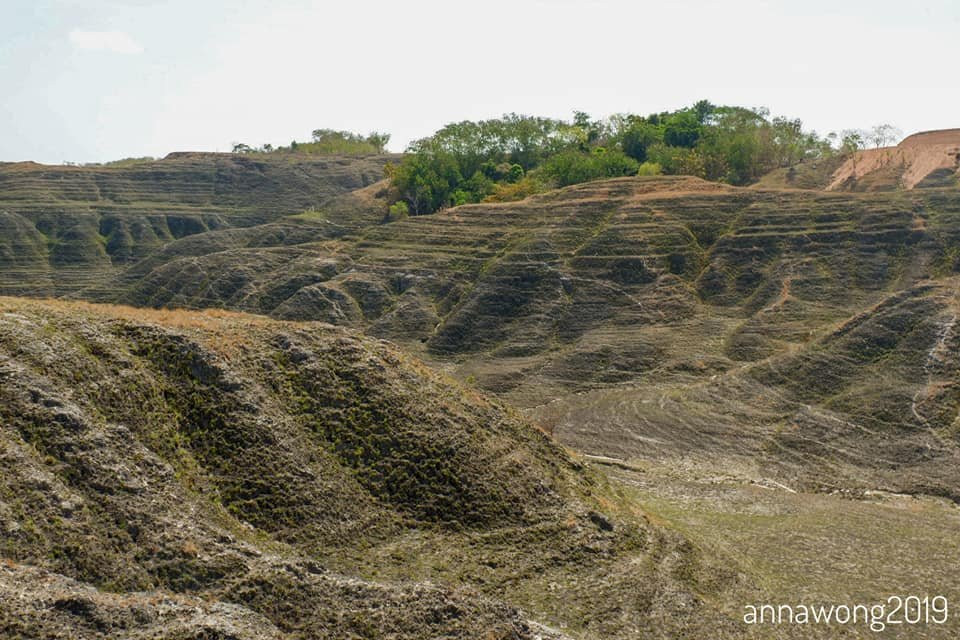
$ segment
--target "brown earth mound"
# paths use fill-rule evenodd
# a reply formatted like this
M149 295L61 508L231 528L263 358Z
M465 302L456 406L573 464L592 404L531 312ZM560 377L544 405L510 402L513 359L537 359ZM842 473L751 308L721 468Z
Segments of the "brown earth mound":
M907 189L929 186L950 186L956 182L960 165L960 128L917 133L908 137L896 146L861 151L852 156L835 171L827 190L883 191L900 188Z

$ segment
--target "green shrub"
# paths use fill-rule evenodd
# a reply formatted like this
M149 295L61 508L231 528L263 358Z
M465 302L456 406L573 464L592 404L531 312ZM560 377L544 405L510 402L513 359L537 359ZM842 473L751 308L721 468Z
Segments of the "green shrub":
M662 174L662 168L658 163L648 161L640 164L636 175L643 176L653 176Z
M402 201L399 201L391 205L390 205L386 219L387 222L395 222L407 218L409 214L409 208L406 202Z
M569 151L558 154L550 158L543 166L544 175L559 186L565 186L602 178L616 177L636 174L639 166L637 162L618 151L595 150L592 154L575 151Z
M505 202L521 200L540 192L546 190L547 186L532 176L528 175L516 182L496 183L492 194L486 197L484 201L489 202Z
M659 143L648 150L648 161L660 166L663 173L673 175L692 175L705 178L706 172L703 159L696 150L679 147L674 147Z

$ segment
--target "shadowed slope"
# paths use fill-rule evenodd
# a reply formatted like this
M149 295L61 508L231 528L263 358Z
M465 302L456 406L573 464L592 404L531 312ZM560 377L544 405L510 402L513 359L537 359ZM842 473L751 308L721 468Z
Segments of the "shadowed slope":
M876 302L888 291L956 268L952 245L959 232L960 197L951 192L873 196L733 189L688 178L628 178L580 185L515 203L464 206L439 214L365 228L336 240L230 248L176 258L175 245L137 266L105 290L89 290L84 295L151 306L224 306L294 319L320 319L351 326L410 345L424 344L433 357L468 359L483 386L505 392L535 371L550 389L627 381L651 369L729 368L731 361L756 360L792 344L803 344L819 329ZM723 337L722 348L698 355L687 342L705 334ZM493 361L502 375L484 370Z

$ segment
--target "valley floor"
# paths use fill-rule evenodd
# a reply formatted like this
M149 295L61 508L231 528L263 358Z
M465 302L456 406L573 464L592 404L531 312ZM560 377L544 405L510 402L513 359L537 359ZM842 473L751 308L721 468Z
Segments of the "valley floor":
M886 603L891 596L945 597L952 609L960 607L960 540L960 508L948 500L876 492L857 498L842 493L830 494L795 492L787 488L745 482L720 470L692 469L653 463L632 465L610 459L594 463L638 500L654 522L677 530L710 555L729 557L767 596L759 603L749 594L727 593L728 600L716 604L732 617L743 618L749 604L825 606ZM879 634L865 624L743 625L744 637L775 638L881 637L886 638L956 638L960 632L960 615L953 609L944 625L889 625ZM889 616L896 602L886 607Z

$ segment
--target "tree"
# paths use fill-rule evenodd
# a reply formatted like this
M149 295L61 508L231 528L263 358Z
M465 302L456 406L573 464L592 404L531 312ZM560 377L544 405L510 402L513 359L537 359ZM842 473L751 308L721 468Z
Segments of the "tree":
M846 154L851 154L861 150L865 147L866 131L855 129L848 129L841 132L840 143L841 151Z
M750 109L735 107L720 107L715 109L712 125L705 127L696 147L699 159L691 157L679 157L687 171L698 171L702 165L702 176L712 180L720 180L733 184L747 184L775 166L775 144L771 124L759 113Z
M850 156L854 173L856 173L856 163L858 152L865 147L865 132L861 130L851 129L841 131L841 152Z
M441 150L435 150L430 153L417 153L408 155L397 165L387 165L387 175L409 206L410 213L417 215L431 213L451 204L453 192L463 180L455 158L450 154Z
M876 148L888 146L897 141L903 135L901 130L889 124L881 124L873 127L866 133L866 137Z
M362 137L357 134L346 131L340 131L322 128L313 130L311 135L314 142L321 142L331 140L360 141Z
M312 142L299 144L297 149L301 152L323 154L338 154L357 155L383 153L390 137L388 133L372 132L366 136L348 131L341 131L323 128L312 130Z
M385 152L386 146L389 142L391 135L387 133L378 132L374 131L367 135L366 142L372 145L378 154L381 154Z
M663 131L659 126L649 123L643 119L636 118L631 121L627 127L620 135L620 145L623 152L628 156L640 162L644 162L647 158L647 148L663 140Z
M698 121L702 124L706 124L710 117L715 111L717 107L707 100L699 100L693 107L693 111L696 113Z
M672 146L690 148L694 147L701 135L701 124L695 111L685 110L670 115L665 121L663 139L666 144Z
M592 120L588 113L580 111L574 111L573 126L581 131L580 140L582 150L586 150L591 146L600 142L604 128L602 122Z

